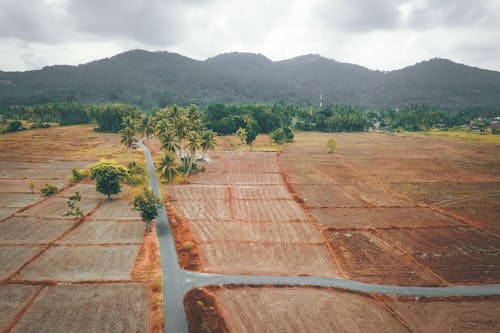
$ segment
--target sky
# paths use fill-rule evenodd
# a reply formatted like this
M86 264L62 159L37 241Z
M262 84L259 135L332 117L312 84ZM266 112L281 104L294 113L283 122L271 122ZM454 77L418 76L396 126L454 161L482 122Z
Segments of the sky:
M500 71L500 0L101 0L0 0L0 71L21 71L39 69L49 65L64 64L75 65L112 56L131 49L176 52L195 59L202 60L231 51L260 53L275 61L313 53L342 62L355 63L371 69L384 70L398 69L432 58L443 58L481 68Z

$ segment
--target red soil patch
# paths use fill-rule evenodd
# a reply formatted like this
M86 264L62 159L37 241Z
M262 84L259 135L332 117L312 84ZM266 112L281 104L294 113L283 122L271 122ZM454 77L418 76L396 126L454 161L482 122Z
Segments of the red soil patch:
M498 226L500 167L500 145L466 142L428 137L391 136L372 133L339 134L311 133L297 133L295 142L285 146L279 157L280 167L284 172L289 187L313 219L331 230L327 232L333 253L348 276L359 276L360 280L382 283L408 284L463 283L484 283L498 280L499 230ZM337 148L334 154L327 154L326 142L331 136L337 140ZM372 232L357 232L360 230L372 230ZM432 278L432 271L437 279ZM467 226L475 228L459 228Z
M162 274L159 250L158 239L156 235L156 227L154 224L150 233L145 233L143 239L141 246L132 271L132 276L133 280L147 284L149 288L149 319L148 321L149 325L148 332L164 332L163 304L162 291Z
M208 288L197 288L189 291L184 298L184 305L188 322L189 332L195 333L198 332L202 332L225 333L230 332L227 328L224 320L219 311L216 300L214 296Z
M179 266L184 269L191 270L196 270L200 269L202 262L202 258L203 258L196 240L192 234L188 223L177 215L171 205L167 205L167 212L170 226L174 237L177 253ZM195 247L186 246L189 242Z
M430 286L443 285L444 281L430 272L421 267L410 257L401 252L397 251L369 232L351 231L332 231L324 231L327 237L343 272L349 276L349 278L359 281L382 284L403 285L423 285Z
M476 228L429 228L407 229L391 229L377 230L376 233L389 243L411 254L414 259L430 269L450 283L468 284L481 283L498 283L500 279L500 243L497 237L477 229Z

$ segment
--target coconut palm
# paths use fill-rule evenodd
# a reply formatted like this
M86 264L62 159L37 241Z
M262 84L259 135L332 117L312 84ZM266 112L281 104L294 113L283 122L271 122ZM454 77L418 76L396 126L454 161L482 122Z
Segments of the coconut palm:
M209 150L213 150L215 149L217 145L217 141L216 134L213 130L207 130L202 133L201 140L201 144L200 144L203 154L203 158L205 158L205 153Z
M130 148L134 142L134 130L129 127L126 127L119 131L119 133L121 137L120 142L126 146L128 148Z
M157 170L160 174L161 178L162 178L169 182L173 180L178 174L176 154L170 151L166 151L161 158L159 166Z
M179 146L177 142L178 138L176 134L173 130L170 130L166 129L168 130L159 133L159 137L161 144L162 149L163 149L168 152L173 152L174 154L178 148L179 150Z

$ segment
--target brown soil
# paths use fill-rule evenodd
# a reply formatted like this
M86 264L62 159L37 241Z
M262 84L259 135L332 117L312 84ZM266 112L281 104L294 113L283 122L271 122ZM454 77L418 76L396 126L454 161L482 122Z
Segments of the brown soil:
M432 228L410 229L394 229L376 230L378 234L389 243L410 254L417 261L430 269L445 280L451 283L462 284L487 283L498 283L500 279L500 243L497 237L474 228Z
M164 332L163 304L162 287L162 275L158 241L156 234L156 227L154 224L150 233L145 233L143 239L139 252L132 271L132 278L136 281L147 284L149 288L149 325L148 332Z
M309 133L296 133L295 142L285 146L279 157L279 164L290 189L321 228L328 229L324 234L329 238L332 252L345 274L365 282L428 285L450 283L463 284L497 282L500 275L496 268L500 251L497 220L500 203L498 185L500 181L500 145L419 136L387 135L375 133L333 134ZM331 136L337 140L337 148L334 154L327 154L326 142Z
M179 266L184 269L191 270L199 270L201 266L203 255L196 240L193 236L188 223L177 215L171 205L167 205L167 211L169 223L175 240L175 244L177 252ZM194 247L185 245L190 244L194 244Z
M184 305L187 317L189 327L189 332L195 333L200 332L225 333L230 332L227 328L223 317L220 315L216 299L212 293L208 288L197 288L189 291L184 298Z
M219 310L229 332L265 332L269 331L278 332L373 332L383 330L389 332L407 332L405 325L396 317L386 310L384 305L368 296L354 293L344 292L335 289L325 288L291 287L245 287L238 286L229 288L219 287L208 289L215 298L216 307L215 311Z
M384 284L399 285L442 285L447 283L437 276L420 266L410 257L388 245L382 240L369 232L357 231L332 231L324 231L327 237L343 272L349 276L353 280Z
M498 332L500 329L500 320L498 315L498 311L500 304L500 297L493 297L449 298L425 298L417 300L414 298L400 297L386 302L387 306L406 322L412 331L420 333L431 332Z
M145 305L147 297L147 288L143 284L129 283L115 283L111 284L91 284L61 285L45 288L32 305L23 315L13 328L11 332L63 332L78 331L101 332L147 332L148 309Z
M211 163L206 166L206 171L189 178L189 183L180 185L171 185L166 187L170 200L168 210L169 217L173 229L182 266L210 272L277 275L281 274L331 276L338 276L339 273L326 248L326 243L297 202L293 198L284 185L282 176L279 172L275 153L224 151L219 150L210 155ZM187 241L195 243L194 250L185 250L182 244Z
M0 135L0 194L0 266L0 332L5 328L14 332L49 331L106 331L163 332L161 296L161 272L159 267L157 246L146 245L154 241L156 237L146 237L140 252L139 248L143 238L143 224L138 222L138 215L129 209L127 194L129 187L123 185L121 194L114 196L114 201L108 202L103 195L95 191L95 185L90 180L68 188L72 168L84 168L102 158L112 158L121 163L144 159L143 152L126 150L119 142L119 136L115 134L96 133L91 126L70 126ZM91 214L100 206L95 215L101 219L97 222L86 222L89 218L79 220L62 216L67 210L67 197L78 190L83 196L79 205L86 214ZM63 191L54 196L42 198L40 190L46 183L55 185ZM135 261L142 264L137 265L134 279L141 283L132 283L131 273ZM106 283L107 279L126 283ZM92 280L92 284L81 284L86 280ZM154 267L147 262L157 260ZM34 183L34 189L30 189L30 183ZM68 246L59 245L68 241ZM72 281L61 283L57 280Z

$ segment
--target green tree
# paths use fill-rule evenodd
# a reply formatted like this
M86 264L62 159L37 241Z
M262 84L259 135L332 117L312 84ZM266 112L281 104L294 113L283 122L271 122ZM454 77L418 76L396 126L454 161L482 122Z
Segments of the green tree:
M145 188L143 191L143 193L135 197L132 203L133 209L139 212L142 218L145 222L147 227L147 232L151 232L152 220L156 218L158 215L159 210L162 206L161 201L156 194L152 191Z
M107 160L103 159L98 162L90 167L90 178L96 180L96 190L103 194L108 195L108 199L110 199L112 194L117 194L121 192L120 180L125 179L128 175L128 170L125 166L119 165L115 160Z
M162 178L168 182L172 181L178 174L176 155L173 152L169 151L165 151L160 161L160 162L159 166L157 170L160 174L161 178Z

